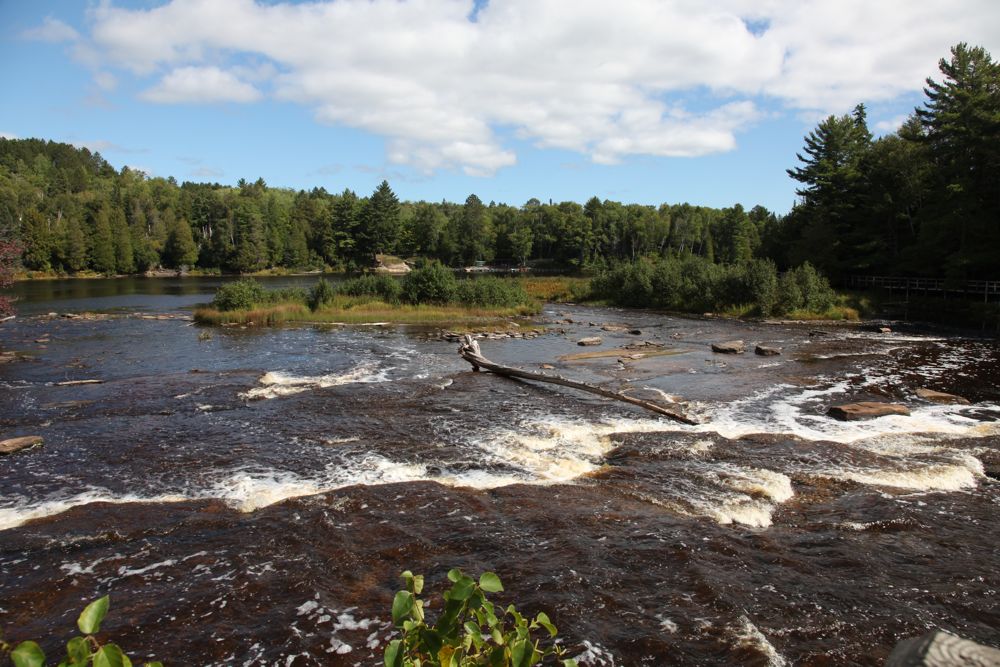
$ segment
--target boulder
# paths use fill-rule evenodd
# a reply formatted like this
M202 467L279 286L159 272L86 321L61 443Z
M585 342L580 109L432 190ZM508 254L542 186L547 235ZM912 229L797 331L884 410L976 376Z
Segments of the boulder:
M925 388L917 388L915 392L916 396L924 400L935 403L944 404L958 404L967 405L971 402L963 397L952 394L937 391Z
M39 445L43 442L42 436L26 436L0 440L0 455L11 454L24 449Z
M629 329L628 334L637 336L642 335L642 331L639 329Z
M778 348L770 347L762 345L756 345L754 351L756 355L763 356L777 356L781 354L781 350Z
M577 341L577 344L581 346L597 346L602 344L602 338L596 336L594 337L588 337L582 338Z
M741 354L745 352L746 347L744 341L739 340L738 340L719 343L714 343L710 346L713 352L727 354Z
M869 419L891 415L900 415L907 416L911 413L905 405L879 402L859 402L855 403L832 406L827 410L827 415L842 421L851 421Z
M896 645L886 661L885 667L987 667L1000 665L1000 649L982 645L941 630L933 630L921 636L903 640Z

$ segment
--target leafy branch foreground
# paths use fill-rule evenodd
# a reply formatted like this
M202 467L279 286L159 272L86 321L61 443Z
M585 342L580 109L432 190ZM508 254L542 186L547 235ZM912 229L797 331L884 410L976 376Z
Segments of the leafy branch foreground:
M447 575L453 586L443 594L443 607L435 625L427 625L424 612L425 602L417 597L423 590L424 578L406 571L401 574L407 588L396 593L392 608L393 623L402 634L402 638L391 641L385 650L384 661L386 667L528 667L539 664L547 657L553 657L564 667L577 667L576 660L564 658L565 650L554 641L546 646L531 635L533 631L545 629L549 640L554 640L558 631L543 611L532 619L519 614L513 605L499 610L487 599L486 594L504 591L499 576L491 572L482 573L478 582L454 568Z
M81 612L77 622L78 628L83 635L72 638L66 645L66 657L58 663L58 667L85 667L89 665L96 667L132 667L132 662L119 646L111 642L102 645L95 636L99 631L101 623L107 613L110 603L110 597L106 595L91 603ZM21 642L9 653L15 667L44 667L46 663L45 655L38 643L29 640ZM0 653L10 650L10 646L0 639ZM163 667L162 662L146 662L144 667Z
M391 640L384 653L385 667L529 667L540 664L547 658L553 658L563 667L577 667L576 661L565 657L565 649L554 641L558 631L543 611L533 618L521 616L512 605L499 610L487 598L485 594L503 592L503 586L498 576L491 572L482 573L478 582L454 568L447 575L453 586L443 594L443 608L434 626L425 621L425 601L417 597L423 591L424 577L407 571L402 573L406 588L396 593L392 606L392 619L402 638ZM101 644L95 636L109 608L110 600L107 595L87 605L76 623L83 636L74 637L66 644L66 657L58 663L58 667L132 667L132 662L119 646L111 642ZM36 641L23 641L14 647L0 639L0 659L8 651L14 667L46 667L46 656ZM541 629L547 633L546 645L532 633ZM144 663L144 667L164 667L160 661Z

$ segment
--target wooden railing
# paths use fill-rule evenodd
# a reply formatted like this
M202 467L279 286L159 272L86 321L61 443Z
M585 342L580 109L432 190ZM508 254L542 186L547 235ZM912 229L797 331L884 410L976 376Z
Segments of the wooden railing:
M935 293L943 295L958 294L980 297L986 302L992 297L1000 297L1000 280L983 280L957 281L935 278L923 278L876 276L855 276L848 277L848 285L853 288L869 289L874 288L887 290L893 292Z

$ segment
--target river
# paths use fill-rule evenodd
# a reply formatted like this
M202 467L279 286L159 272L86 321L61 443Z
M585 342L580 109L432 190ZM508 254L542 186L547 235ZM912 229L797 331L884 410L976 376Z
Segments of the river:
M995 340L914 330L879 333L856 326L772 325L552 304L540 316L550 331L536 339L481 340L485 357L534 370L547 363L567 377L678 398L702 424L689 426L573 390L475 373L433 329L399 326L297 326L278 329L200 328L188 321L192 304L209 300L217 280L192 279L21 283L20 317L0 325L0 347L25 357L0 366L0 437L41 434L44 446L0 458L0 627L8 641L40 637L52 656L73 633L76 616L89 599L112 594L104 632L140 659L155 656L170 665L377 665L391 632L389 609L403 569L426 574L428 598L440 595L448 568L499 573L507 590L496 598L551 617L571 654L587 665L868 665L881 663L898 640L938 627L996 646L1000 616L1000 344ZM912 414L844 423L824 415L830 405L858 400L890 400L907 404ZM661 355L632 359L559 359L583 351L577 339L601 334L604 349L647 341ZM709 344L734 339L780 347L778 357L714 355ZM918 386L960 394L972 405L936 405L915 397ZM98 318L62 316L100 310ZM92 378L101 384L57 385Z

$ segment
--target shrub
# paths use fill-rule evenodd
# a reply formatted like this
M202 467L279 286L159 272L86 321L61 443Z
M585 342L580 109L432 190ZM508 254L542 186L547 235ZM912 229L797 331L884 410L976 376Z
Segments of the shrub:
M563 667L576 667L576 660L564 658L565 649L555 643L542 647L539 639L532 638L532 631L545 630L550 641L556 637L557 631L545 613L539 613L533 618L521 616L512 605L500 610L486 598L486 594L504 591L500 579L490 571L482 574L477 582L456 568L447 573L452 585L444 594L440 612L434 625L429 626L425 618L424 601L417 597L423 591L424 577L407 571L402 573L406 588L396 593L392 606L392 621L403 637L389 642L384 654L385 667L413 667L417 665L432 667L468 666L527 667L541 663L543 659L550 656L560 660Z
M778 278L777 269L772 260L755 259L732 267L730 273L726 292L728 305L754 305L758 313L763 316L769 316L774 312L778 299Z
M218 288L212 303L215 308L221 311L250 309L255 305L264 302L267 298L264 288L260 283L253 279L247 278L224 284Z
M401 283L389 275L381 274L366 274L346 281L340 286L338 291L346 295L356 297L376 297L388 303L395 303L399 301L402 290Z
M402 282L401 293L403 300L413 304L426 303L446 303L453 300L457 287L455 277L451 271L437 262L430 262L424 266L413 270L404 277Z
M808 261L793 271L802 293L805 308L809 311L819 313L827 310L833 305L836 296L825 277L819 274Z
M795 275L791 270L782 274L779 280L778 291L778 298L776 306L776 311L781 314L786 314L795 310L802 308L804 302L801 289Z
M464 305L471 305L485 307L514 307L528 302L530 298L519 282L489 276L458 281L454 300Z
M331 302L335 296L335 292L329 282L321 277L318 282L313 286L308 295L307 304L312 311L315 311L325 304Z

